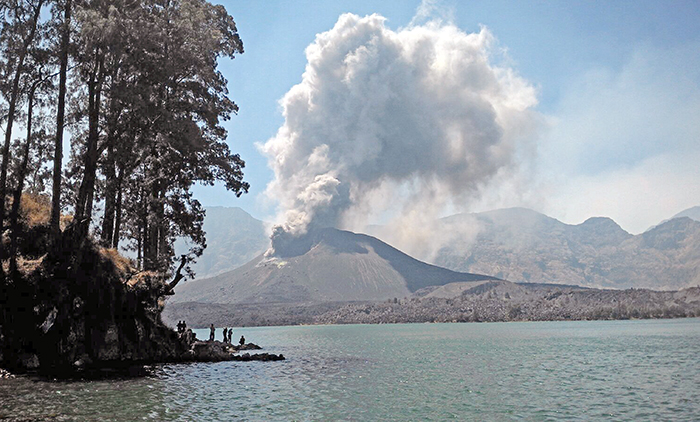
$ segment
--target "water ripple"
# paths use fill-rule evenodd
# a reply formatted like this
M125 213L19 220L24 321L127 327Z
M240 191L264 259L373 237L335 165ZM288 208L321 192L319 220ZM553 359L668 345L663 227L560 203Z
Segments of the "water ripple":
M235 330L272 353L284 353L288 360L279 362L226 362L158 366L150 377L123 380L76 382L47 381L24 377L0 381L0 419L31 420L85 420L89 421L176 420L317 421L334 420L572 420L700 420L700 370L695 360L700 353L700 319L645 321L470 324L437 324L244 328Z

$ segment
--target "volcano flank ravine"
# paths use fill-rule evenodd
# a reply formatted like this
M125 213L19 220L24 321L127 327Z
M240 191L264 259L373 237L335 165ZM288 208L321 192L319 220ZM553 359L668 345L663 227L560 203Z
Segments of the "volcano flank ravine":
M379 301L410 296L414 292L429 286L437 286L455 282L472 282L498 279L487 275L456 272L419 261L371 236L329 228L310 231L304 235L287 241L282 245L276 245L275 253L270 256L261 255L241 267L211 278L189 282L178 286L171 302L197 302L226 304L335 302L360 301Z

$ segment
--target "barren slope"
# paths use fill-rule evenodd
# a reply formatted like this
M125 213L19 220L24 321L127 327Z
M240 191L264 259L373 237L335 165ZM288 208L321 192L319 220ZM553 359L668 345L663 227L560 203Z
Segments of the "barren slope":
M492 279L488 276L456 272L421 262L370 236L332 229L324 229L309 234L298 243L304 247L295 248L295 256L275 257L265 257L261 255L243 266L212 278L193 281L177 287L173 302L241 303L367 301L382 300L405 297L426 286L441 285L453 282Z
M569 225L527 209L507 209L476 215L481 229L473 247L467 251L448 247L443 249L435 260L436 264L453 270L492 274L497 277L516 282L571 284L600 288L645 288L665 290L679 289L700 284L700 223L687 217L675 218L636 236L627 233L609 218L592 218L579 225ZM453 219L467 218L459 215L448 218Z

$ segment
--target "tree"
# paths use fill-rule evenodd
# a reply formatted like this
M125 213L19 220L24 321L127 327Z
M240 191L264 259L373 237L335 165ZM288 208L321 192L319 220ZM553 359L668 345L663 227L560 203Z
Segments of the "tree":
M106 175L116 174L111 163L135 163L134 168L118 167L117 184L107 184L105 204L120 204L119 196L124 190L123 175L127 172L138 177L137 188L130 190L145 212L139 213L137 248L142 256L145 270L162 270L168 268L173 261L172 244L175 236L184 236L193 241L192 258L199 256L206 244L201 226L204 214L202 207L192 196L190 190L194 183L212 184L217 180L223 181L227 187L239 195L248 190L248 184L242 181L243 162L238 155L231 154L225 142L226 132L219 124L237 110L237 106L227 97L226 80L216 68L219 56L232 57L243 50L234 22L221 6L213 6L203 1L164 2L161 8L148 9L146 14L131 19L140 25L129 28L128 50L132 53L129 63L121 63L127 70L119 74L131 81L131 90L113 79L111 83L123 87L118 102L122 115L106 118L114 123L126 122L130 130L108 129L107 133L132 135L136 145L126 146L119 136L108 136L107 155L102 169ZM115 212L106 212L102 223L103 239L117 242L120 225L116 220L120 206L115 205ZM109 158L111 152L120 159Z
M12 81L8 95L8 111L4 142L2 148L2 162L0 166L0 204L0 231L3 231L5 214L5 200L7 193L7 176L10 159L10 146L12 139L12 133L18 101L20 96L20 79L26 70L24 66L25 60L35 37L44 0L10 2L3 6L4 12L12 14L11 24L3 27L3 37L7 42L6 58L17 58ZM4 258L4 243L0 242L0 258ZM0 272L4 271L0 266ZM8 10L4 9L9 6Z
M197 183L207 185L221 182L237 195L247 192L249 186L243 179L244 161L226 145L227 134L221 123L237 112L238 107L228 96L227 81L217 68L220 58L232 58L244 51L235 23L223 7L201 0L53 0L50 14L42 24L51 31L41 35L47 45L40 75L26 71L25 61L40 24L43 0L0 2L0 17L3 21L3 56L8 64L17 63L0 83L7 100L7 118L0 185L3 196L9 189L7 180L13 120L22 101L27 100L27 137L19 148L13 177L16 182L13 194L20 199L28 174L44 174L40 166L31 166L32 159L53 151L53 180L50 228L54 240L61 238L60 224L62 205L73 204L73 220L69 245L77 250L94 227L103 246L117 248L124 239L137 251L143 269L166 272L182 262L191 263L207 245L202 227L205 211L192 194L192 186ZM53 149L36 142L34 117L36 110L35 94L57 82L56 103L38 103L42 117L50 109L56 116ZM184 260L174 257L173 244L177 237L186 237L192 245ZM62 164L65 127L71 131L71 160L65 170ZM102 221L92 223L95 206L103 206ZM12 232L17 235L16 218L18 211L11 211L15 217ZM24 7L15 10L10 4Z
M206 244L202 225L204 211L200 203L192 197L191 188L195 183L211 184L219 180L238 195L248 191L242 172L244 163L239 156L230 152L221 122L237 111L237 105L227 97L226 79L216 68L220 57L232 57L244 51L234 22L222 6L214 6L203 0L151 1L117 2L97 1L76 5L75 13L77 54L75 58L80 92L76 115L88 126L78 125L73 137L82 141L72 149L78 154L73 157L75 172L72 180L77 186L74 216L78 226L76 241L87 237L95 197L104 202L104 212L99 228L101 242L107 246L117 246L124 235L136 236L134 244L146 270L165 271L174 264L173 241L178 236L188 237L193 245L188 256L188 262L200 255ZM130 213L124 214L125 197ZM122 231L123 224L133 226L130 230Z
M72 5L72 0L66 0L58 10L63 12L63 21L60 28L60 45L59 58L60 64L56 119L56 129L54 149L53 183L52 194L52 206L50 224L53 240L55 241L60 233L61 191L62 171L63 149L63 140L65 120L65 106L66 90L68 67L68 58L70 42L70 32Z
M22 151L22 158L15 171L15 188L13 193L11 210L9 215L10 225L10 263L9 268L11 276L15 277L17 270L17 240L20 232L19 221L19 213L22 194L24 190L25 181L29 168L31 153L35 136L34 117L34 106L38 92L50 79L50 76L46 77L43 76L43 67L46 63L46 55L44 51L39 51L33 64L35 76L31 78L27 98L26 137Z
M83 163L83 177L80 186L75 206L74 219L77 224L75 232L75 242L80 243L87 236L91 220L93 205L98 156L98 146L103 85L107 76L105 65L107 51L115 34L110 29L110 14L113 9L110 3L96 1L92 7L81 10L81 41L80 45L81 55L78 59L82 82L86 85L88 101L87 107L88 125L88 132Z
M23 365L22 356L36 354L43 366L72 368L85 355L97 361L108 334L115 328L120 343L130 350L149 349L157 331L163 347L132 358L171 356L180 345L158 318L162 298L190 271L188 266L207 246L202 224L205 210L191 193L194 183L213 184L219 180L238 195L249 190L242 173L244 162L229 150L221 123L238 109L228 97L225 79L217 69L218 60L244 52L234 23L223 7L198 0L0 0L0 123L6 128L0 167L0 231L4 232L6 194L11 190L13 198L10 214L10 277L0 276L0 348L7 361ZM51 222L25 225L20 210L28 183L39 189L46 173L52 173ZM137 248L142 268L153 272L135 276L125 259L113 251L105 251L89 236L94 229L105 246L118 246L121 238ZM180 236L188 237L193 245L188 253L175 259L172 242ZM70 131L70 163L63 167L64 129ZM62 207L68 211L72 204L74 218L63 232L60 224ZM90 224L99 206L105 206L101 224ZM20 256L36 258L35 265L18 266ZM11 131L16 123L27 130L24 139ZM35 209L48 208L46 196L34 201ZM52 241L30 244L24 240L50 237ZM171 272L174 279L166 286L160 280ZM0 262L5 258L6 241L2 237ZM51 15L42 11L44 2L51 6ZM147 335L133 328L135 324L144 327Z

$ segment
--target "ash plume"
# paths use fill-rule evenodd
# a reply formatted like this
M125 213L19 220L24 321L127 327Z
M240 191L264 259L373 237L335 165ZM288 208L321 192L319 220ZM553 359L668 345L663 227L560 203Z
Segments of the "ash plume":
M518 150L537 130L536 89L511 68L493 63L500 51L492 34L484 27L477 33L467 33L452 25L434 22L411 26L394 31L386 27L384 18L376 14L364 17L344 13L331 30L320 34L306 50L307 64L301 82L290 89L280 101L285 121L274 137L260 146L276 176L265 192L280 203L280 225L273 230L273 248L278 247L274 239L282 234L287 239L324 227L359 229L380 219L394 226L434 220L447 210L461 211L498 175L514 167Z

